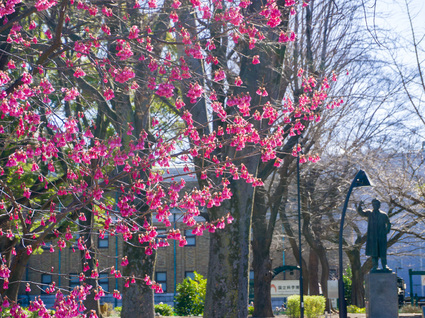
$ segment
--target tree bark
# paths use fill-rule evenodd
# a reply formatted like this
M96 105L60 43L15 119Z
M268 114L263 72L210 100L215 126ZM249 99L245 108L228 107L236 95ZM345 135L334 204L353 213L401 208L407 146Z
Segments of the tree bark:
M253 317L274 317L271 302L271 281L273 277L272 272L272 260L270 257L270 250L271 240L269 239L268 226L268 222L266 215L268 210L265 201L265 192L262 188L257 190L255 201L252 226L253 232L252 248L253 256L252 266L254 273L254 310Z
M80 221L80 230L82 234L81 237L82 237L87 248L86 250L80 250L82 266L83 268L87 262L89 269L85 273L87 278L84 283L92 286L92 288L84 301L84 306L87 308L86 313L90 313L92 311L96 312L98 317L102 317L100 309L100 304L99 300L96 300L94 291L98 289L98 283L97 278L91 278L91 274L93 271L97 271L96 260L96 256L93 241L93 237L92 233L94 217L92 212L86 209L84 212L87 221ZM86 260L86 251L89 251L90 258Z
M319 260L318 256L316 252L313 248L310 247L309 258L309 266L308 264L309 272L309 295L318 295L320 294L319 287L319 278L318 280L319 272Z
M154 318L154 291L142 281L137 279L135 284L130 284L129 288L124 288L123 292L122 317L141 318ZM123 270L124 276L136 276L142 273L147 275L154 279L156 256L156 251L155 249L151 255L146 255L145 250L138 242L136 237L133 237L130 241L131 244L124 244L124 255L128 255L129 263Z
M352 283L351 300L351 304L361 308L365 307L364 296L365 298L365 291L363 286L364 278L364 273L363 275L360 259L360 249L354 248L356 249L351 249L346 252L349 259L352 272Z
M27 265L31 255L27 255L26 251L23 247L20 251L18 250L17 255L12 258L11 264L9 268L11 272L9 279L9 288L6 290L3 289L3 286L1 286L1 294L7 296L9 300L17 301L21 281L25 271Z
M225 318L247 317L248 297L249 246L254 190L252 185L246 183L245 180L234 180L229 184L233 194L232 200L225 201L222 207L210 209L210 220L215 220L230 212L234 218L233 223L226 226L225 230L219 230L211 234L210 243L210 254L208 272L207 290L206 294L204 318ZM251 158L249 165L246 165L250 172L252 172L252 167L258 166L258 158Z

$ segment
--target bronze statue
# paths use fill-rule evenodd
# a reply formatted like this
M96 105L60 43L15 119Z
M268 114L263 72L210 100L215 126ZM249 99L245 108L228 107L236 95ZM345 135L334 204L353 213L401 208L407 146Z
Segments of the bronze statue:
M364 212L362 208L363 202L362 200L357 207L357 213L363 217L368 217L368 224L366 248L366 255L372 257L372 268L371 272L374 272L378 270L378 261L379 257L381 260L383 271L387 272L392 270L387 265L387 235L392 227L388 216L386 213L379 210L381 204L379 200L373 199L372 201L373 211L368 210Z

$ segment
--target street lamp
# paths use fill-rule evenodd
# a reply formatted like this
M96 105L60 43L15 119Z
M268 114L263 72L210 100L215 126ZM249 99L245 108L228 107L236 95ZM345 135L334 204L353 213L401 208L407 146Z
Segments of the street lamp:
M363 170L359 170L352 182L348 191L344 204L342 212L340 227L339 238L339 275L338 284L339 306L339 318L347 318L347 311L346 302L344 296L343 268L343 253L342 249L343 235L343 231L345 216L350 196L353 189L359 187L372 186L372 185L368 178L367 174Z
M298 152L297 161L297 188L298 210L298 230L299 238L298 236L299 242L299 271L300 299L300 318L304 318L304 312L303 291L303 284L302 263L302 255L301 234L301 209L300 188L300 152Z

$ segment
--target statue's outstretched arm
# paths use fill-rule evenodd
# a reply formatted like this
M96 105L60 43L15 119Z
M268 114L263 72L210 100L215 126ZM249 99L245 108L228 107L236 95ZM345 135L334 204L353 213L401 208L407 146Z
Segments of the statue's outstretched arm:
M356 209L358 214L363 217L367 217L367 210L366 212L362 210L363 201L359 201L361 202L357 205L356 204Z

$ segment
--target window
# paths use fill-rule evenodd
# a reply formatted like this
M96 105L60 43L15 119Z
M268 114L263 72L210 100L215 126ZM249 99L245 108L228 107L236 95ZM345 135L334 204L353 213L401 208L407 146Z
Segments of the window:
M192 234L192 230L191 229L189 230L185 230L185 234L187 243L187 246L195 246L196 244L196 235L194 234Z
M109 292L109 283L108 274L106 273L100 273L99 276L98 281L98 285L102 287L102 288L105 292Z
M98 248L108 248L109 246L109 235L106 231L104 234L104 238L103 239L98 236Z
M252 270L250 270L249 275L249 280L254 280L254 271Z
M42 287L41 285L42 290L41 293L44 294L46 289L48 288L51 283L52 285L52 275L48 274L43 274L41 275L41 279Z
M167 233L165 229L158 229L156 230L157 234L156 239L156 243L160 243L158 242L163 241L166 239L167 235Z
M50 242L43 242L41 246L43 250L49 250L51 248L52 244L51 240Z
M164 238L164 240L167 236L166 229L158 229L156 230L157 234L157 238Z
M155 279L157 283L161 285L164 292L165 294L167 291L167 273L165 272L156 272L156 279Z
M185 273L185 277L187 278L194 279L195 277L195 275L193 271L186 271Z
M75 273L68 275L70 276L69 281L69 286L70 290L72 290L76 287L80 285L79 275Z
M336 280L338 279L337 270L338 269L331 269L333 268L329 269L329 280Z

